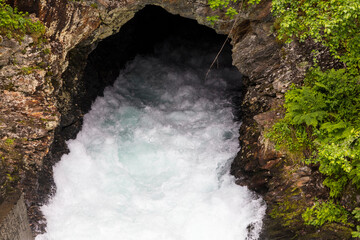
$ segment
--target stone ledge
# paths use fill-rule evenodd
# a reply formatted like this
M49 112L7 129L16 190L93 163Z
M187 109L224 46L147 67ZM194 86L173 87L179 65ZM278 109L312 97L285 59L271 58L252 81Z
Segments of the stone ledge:
M35 240L31 232L27 215L27 211L25 206L23 194L18 192L12 194L6 198L0 206L0 240Z

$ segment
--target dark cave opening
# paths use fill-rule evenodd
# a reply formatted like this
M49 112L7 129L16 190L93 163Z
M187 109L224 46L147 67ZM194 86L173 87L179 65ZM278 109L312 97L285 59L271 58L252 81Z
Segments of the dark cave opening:
M113 84L119 73L126 65L130 61L137 55L146 55L153 54L156 46L161 45L165 40L170 38L183 40L178 45L184 44L191 45L195 48L215 48L219 50L226 40L226 42L213 68L224 66L236 69L232 65L232 55L230 41L226 35L217 34L214 30L199 24L194 20L171 14L162 8L157 6L149 5L136 13L132 19L122 26L119 32L99 42L96 47L92 46L79 44L80 45L68 53L69 66L62 76L64 83L61 90L66 94L58 94L71 96L71 103L60 107L62 115L61 124L61 128L67 128L81 121L82 115L90 110L91 105L97 96L101 96L105 87ZM241 111L240 106L242 99L242 94L245 90L241 80L242 76L239 72L239 77L235 79L229 79L231 88L229 91L233 103L235 120L240 120ZM215 57L215 54L209 61L208 65L210 66ZM58 102L64 102L62 98Z
M173 44L189 44L196 47L221 49L228 36L217 34L214 30L199 24L194 20L184 18L178 15L171 14L162 8L157 6L149 5L136 13L132 19L122 26L119 32L101 41L95 46L84 43L80 43L77 47L70 51L67 57L69 65L62 76L63 82L58 95L59 108L62 116L60 126L56 129L54 141L49 152L44 161L44 166L39 176L39 181L37 193L38 199L33 202L46 203L51 195L55 193L52 168L68 150L66 141L74 138L81 129L83 115L89 111L94 100L103 94L105 87L113 84L120 72L126 65L130 61L138 55L153 55L157 46L167 39L182 39ZM235 121L240 119L240 105L242 101L242 94L245 90L241 80L242 76L239 72L239 77L230 79L228 93L233 105ZM214 67L225 66L233 69L231 46L228 39ZM34 232L40 233L45 231L46 224L37 217L42 215L38 208L31 208L37 213L31 213L30 216ZM209 67L215 56L209 60Z
M174 15L169 13L162 8L157 6L149 5L135 14L134 18L120 28L120 32L107 38L100 42L96 48L89 56L87 60L87 64L82 78L85 84L86 92L92 102L97 96L102 95L105 86L111 85L119 74L120 70L124 68L127 62L131 61L136 55L144 55L153 54L156 47L167 39L181 39L182 43L179 43L178 47L183 44L186 45L192 45L195 47L215 47L220 49L226 39L225 35L217 34L214 30L199 24L194 20L184 18L178 15ZM226 45L222 51L215 67L219 67L219 64L223 66L231 66L232 59L231 52L231 46L228 39ZM239 87L240 81L236 83L232 85ZM214 59L209 59L209 68L212 60ZM89 111L85 105L85 111Z

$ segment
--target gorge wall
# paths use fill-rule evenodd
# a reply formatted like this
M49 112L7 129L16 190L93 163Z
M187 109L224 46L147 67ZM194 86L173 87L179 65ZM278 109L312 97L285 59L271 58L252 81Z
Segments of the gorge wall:
M24 198L22 193L17 192L7 196L7 199L0 206L0 239L5 240L29 240L33 239L32 233L30 229L29 222L27 215L26 207L24 203Z
M283 116L283 108L284 94L291 84L301 82L307 69L310 65L311 50L315 47L312 43L284 45L276 41L273 31L274 21L270 12L271 0L263 1L259 5L243 7L235 21L225 18L224 13L211 11L206 0L170 0L166 1L154 0L100 0L94 1L40 0L13 2L21 9L33 13L31 17L40 19L46 26L47 42L37 42L36 38L27 35L21 42L1 36L0 44L0 152L2 159L0 167L1 203L15 189L20 189L25 195L25 202L34 234L44 231L45 225L39 208L54 191L52 180L52 167L67 150L64 142L74 136L81 127L83 113L87 112L93 100L117 73L112 71L102 78L99 86L95 85L91 88L99 91L86 91L87 85L82 76L90 54L102 40L118 32L136 13L147 5L157 5L169 12L187 18L214 29L220 34L229 34L233 48L233 63L245 77L245 96L241 99L242 121L240 142L242 147L232 165L232 174L237 177L238 184L245 185L263 195L268 204L269 212L281 203L288 202L297 207L289 210L293 212L312 204L315 198L328 193L321 183L321 177L316 170L290 160L285 154L276 152L272 143L264 137L265 131L278 119ZM287 239L301 233L297 239L309 239L314 236L318 239L344 239L348 231L334 226L329 226L315 235L315 230L304 226L301 221L301 216L295 216L290 226L286 226L286 219L274 216L277 221L266 219L263 239ZM212 25L206 20L206 16L219 13L221 20ZM147 42L147 36L143 36L139 45ZM122 52L130 58L134 52ZM331 229L336 229L335 233L328 235Z

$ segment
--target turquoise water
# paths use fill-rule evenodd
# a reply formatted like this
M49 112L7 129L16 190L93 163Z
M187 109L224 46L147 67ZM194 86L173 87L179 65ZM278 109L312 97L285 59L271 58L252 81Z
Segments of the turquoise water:
M215 53L209 50L197 51L182 48L175 50L168 47L159 48L155 56L137 57L123 70L113 86L106 88L103 97L98 97L89 113L84 116L84 124L76 139L68 142L70 153L63 156L61 160L53 169L57 192L48 205L41 207L47 221L47 233L38 236L36 240L105 240L109 239L134 240L222 240L256 239L261 228L265 207L261 199L257 198L247 188L236 185L233 177L228 174L231 162L238 151L238 135L239 123L233 121L231 105L226 98L227 79L238 77L236 71L229 69L216 70L204 81L204 76Z

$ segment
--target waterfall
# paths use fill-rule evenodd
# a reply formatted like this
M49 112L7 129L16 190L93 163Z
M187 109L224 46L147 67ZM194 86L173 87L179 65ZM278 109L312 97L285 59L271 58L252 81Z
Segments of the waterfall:
M63 156L61 160L54 168L54 177L56 185L56 194L42 210L47 220L47 233L37 236L37 240L192 240L223 240L258 239L266 206L261 199L244 187L236 185L233 178L229 173L230 164L239 149L237 137L240 123L235 121L229 94L230 82L241 81L238 71L230 67L221 66L204 79L205 74L218 49L205 44L196 48L177 39L171 39L157 47L154 54L147 56L138 56L123 69L114 84L106 88L103 97L98 97L93 104L90 112L84 116L83 127L76 139L68 141L69 154Z

